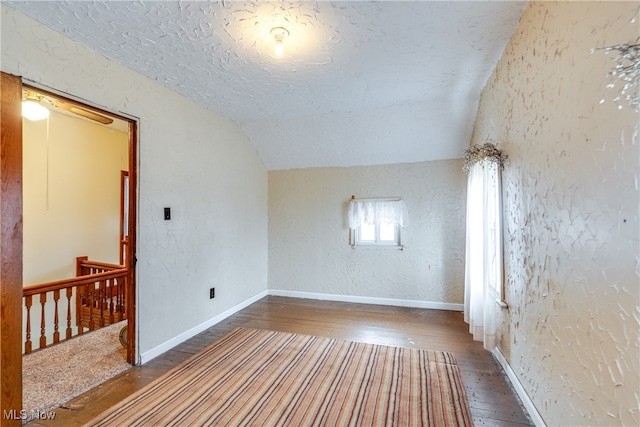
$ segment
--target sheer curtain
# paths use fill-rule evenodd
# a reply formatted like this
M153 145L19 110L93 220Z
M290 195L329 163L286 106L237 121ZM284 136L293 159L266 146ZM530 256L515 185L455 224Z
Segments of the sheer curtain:
M501 180L499 166L488 158L477 163L470 169L468 177L467 202L465 284L464 317L475 340L483 341L485 349L492 350L497 345L496 328L496 319L499 308L498 302L502 300L502 245Z
M370 225L376 222L396 224L403 228L408 225L408 218L406 205L403 200L382 200L369 199L365 200L351 200L349 204L348 215L349 227L355 229L363 223Z

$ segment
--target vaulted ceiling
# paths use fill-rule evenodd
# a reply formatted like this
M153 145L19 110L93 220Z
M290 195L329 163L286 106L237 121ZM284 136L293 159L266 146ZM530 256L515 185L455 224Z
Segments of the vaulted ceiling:
M380 1L311 2L221 1L144 2L140 1L87 2L67 1L29 2L13 1L7 4L78 42L237 122L244 129L268 170L309 167L371 165L459 158L469 143L479 99L482 90L519 21L527 2L501 1ZM284 55L278 58L274 52L275 42L269 31L275 27L285 27L290 35L283 40Z

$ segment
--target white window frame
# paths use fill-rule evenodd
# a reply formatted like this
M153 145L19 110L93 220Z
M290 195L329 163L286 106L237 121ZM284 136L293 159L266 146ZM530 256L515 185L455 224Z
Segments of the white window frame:
M401 250L403 249L402 238L402 227L397 223L394 224L396 240L388 241L379 240L380 232L380 224L376 218L375 227L375 241L367 240L361 240L361 223L356 229L351 229L350 238L350 243L353 248L374 249L392 249ZM377 198L375 199L358 199L359 201L368 202L378 202L401 201L401 198Z

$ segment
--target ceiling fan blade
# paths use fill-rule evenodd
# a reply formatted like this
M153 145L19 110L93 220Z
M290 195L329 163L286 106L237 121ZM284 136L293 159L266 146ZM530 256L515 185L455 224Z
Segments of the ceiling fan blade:
M113 119L79 107L71 106L70 111L74 113L81 116L98 122L106 125L113 123Z
M57 102L57 107L75 114L88 119L93 120L106 125L113 123L113 119L105 116L83 108L68 103L62 102Z

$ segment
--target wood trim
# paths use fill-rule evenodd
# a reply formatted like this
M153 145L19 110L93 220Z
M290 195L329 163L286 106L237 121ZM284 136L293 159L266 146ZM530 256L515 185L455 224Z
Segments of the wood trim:
M0 426L21 426L22 392L22 347L21 343L22 321L22 247L23 243L22 210L22 124L21 109L22 83L19 77L1 73L0 80L0 113L1 133L0 156L0 315L0 382L1 386L0 397Z
M128 327L127 332L127 362L133 364L137 363L136 334L137 305L136 296L136 266L137 260L136 256L137 218L137 150L138 137L137 130L137 122L133 121L129 121L129 210L128 239L126 260L129 273L126 300L128 317L127 322Z

